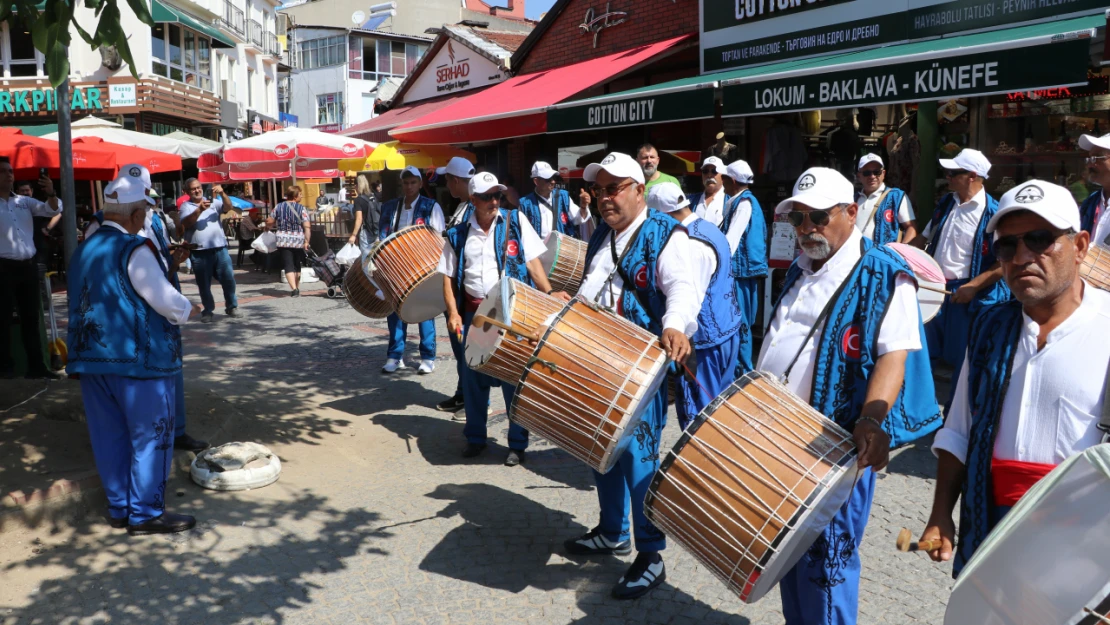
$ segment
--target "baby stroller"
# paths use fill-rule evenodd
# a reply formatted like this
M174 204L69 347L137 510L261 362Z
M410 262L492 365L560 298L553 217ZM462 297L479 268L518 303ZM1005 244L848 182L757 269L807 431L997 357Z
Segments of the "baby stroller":
M314 251L310 249L308 255L308 261L315 274L327 287L328 298L345 297L342 288L342 284L348 267L338 264L335 257L335 253L329 250L325 255L321 256Z

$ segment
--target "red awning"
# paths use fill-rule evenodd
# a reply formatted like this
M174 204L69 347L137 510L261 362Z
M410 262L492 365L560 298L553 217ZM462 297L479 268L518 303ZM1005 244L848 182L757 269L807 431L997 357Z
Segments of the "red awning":
M393 129L388 133L396 139L410 143L427 144L463 144L546 133L546 107L563 101L596 85L644 64L657 60L657 56L691 39L694 35L685 35L657 43L641 46L622 52L542 72L519 75L471 96L460 99L450 105Z
M451 96L444 98L417 102L410 105L402 105L394 108L376 117L358 124L346 130L342 134L377 143L389 142L395 140L387 133L391 129L441 109L456 102L464 96Z

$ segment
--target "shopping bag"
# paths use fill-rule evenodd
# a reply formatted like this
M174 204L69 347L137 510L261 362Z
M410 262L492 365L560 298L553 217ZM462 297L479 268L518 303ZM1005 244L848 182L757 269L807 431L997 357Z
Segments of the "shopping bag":
M360 249L354 244L347 243L336 255L336 261L342 265L352 265L360 261L361 257Z
M262 234L250 244L253 249L265 254L273 253L277 251L277 240L276 236L273 232L267 231Z

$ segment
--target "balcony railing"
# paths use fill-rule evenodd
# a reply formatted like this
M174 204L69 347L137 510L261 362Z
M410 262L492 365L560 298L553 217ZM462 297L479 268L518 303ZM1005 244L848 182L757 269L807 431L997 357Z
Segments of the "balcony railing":
M247 22L248 30L248 38L250 42L260 49L262 48L263 30L261 23L255 20L250 20Z
M243 11L235 6L228 0L223 0L223 6L222 17L218 20L221 26L241 36L245 34L245 16Z
M264 36L264 45L263 49L265 53L276 57L280 57L282 52L279 41L275 33L267 32Z

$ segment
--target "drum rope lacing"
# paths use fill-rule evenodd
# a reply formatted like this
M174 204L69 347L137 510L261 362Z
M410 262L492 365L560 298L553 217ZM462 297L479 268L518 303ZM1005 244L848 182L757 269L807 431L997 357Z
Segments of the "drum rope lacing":
M429 239L412 236L421 231L429 231L435 233L434 229L424 225L410 227L389 236L372 253L370 260L375 268L375 274L381 273L383 279L380 285L387 298L393 302L398 313L401 304L409 294L429 276L436 272L439 258L443 251L442 246ZM417 259L434 257L437 261L422 269L414 266L413 256ZM403 248L391 249L393 243L404 243ZM418 270L414 276L413 269Z
M1085 613L1096 618L1099 623L1103 624L1110 625L1110 615L1103 615L1095 612L1089 608L1085 607L1083 609Z
M1110 289L1110 249L1107 249L1097 244L1092 244L1088 250L1087 254L1082 263L1079 276L1091 279L1096 286L1105 290Z

